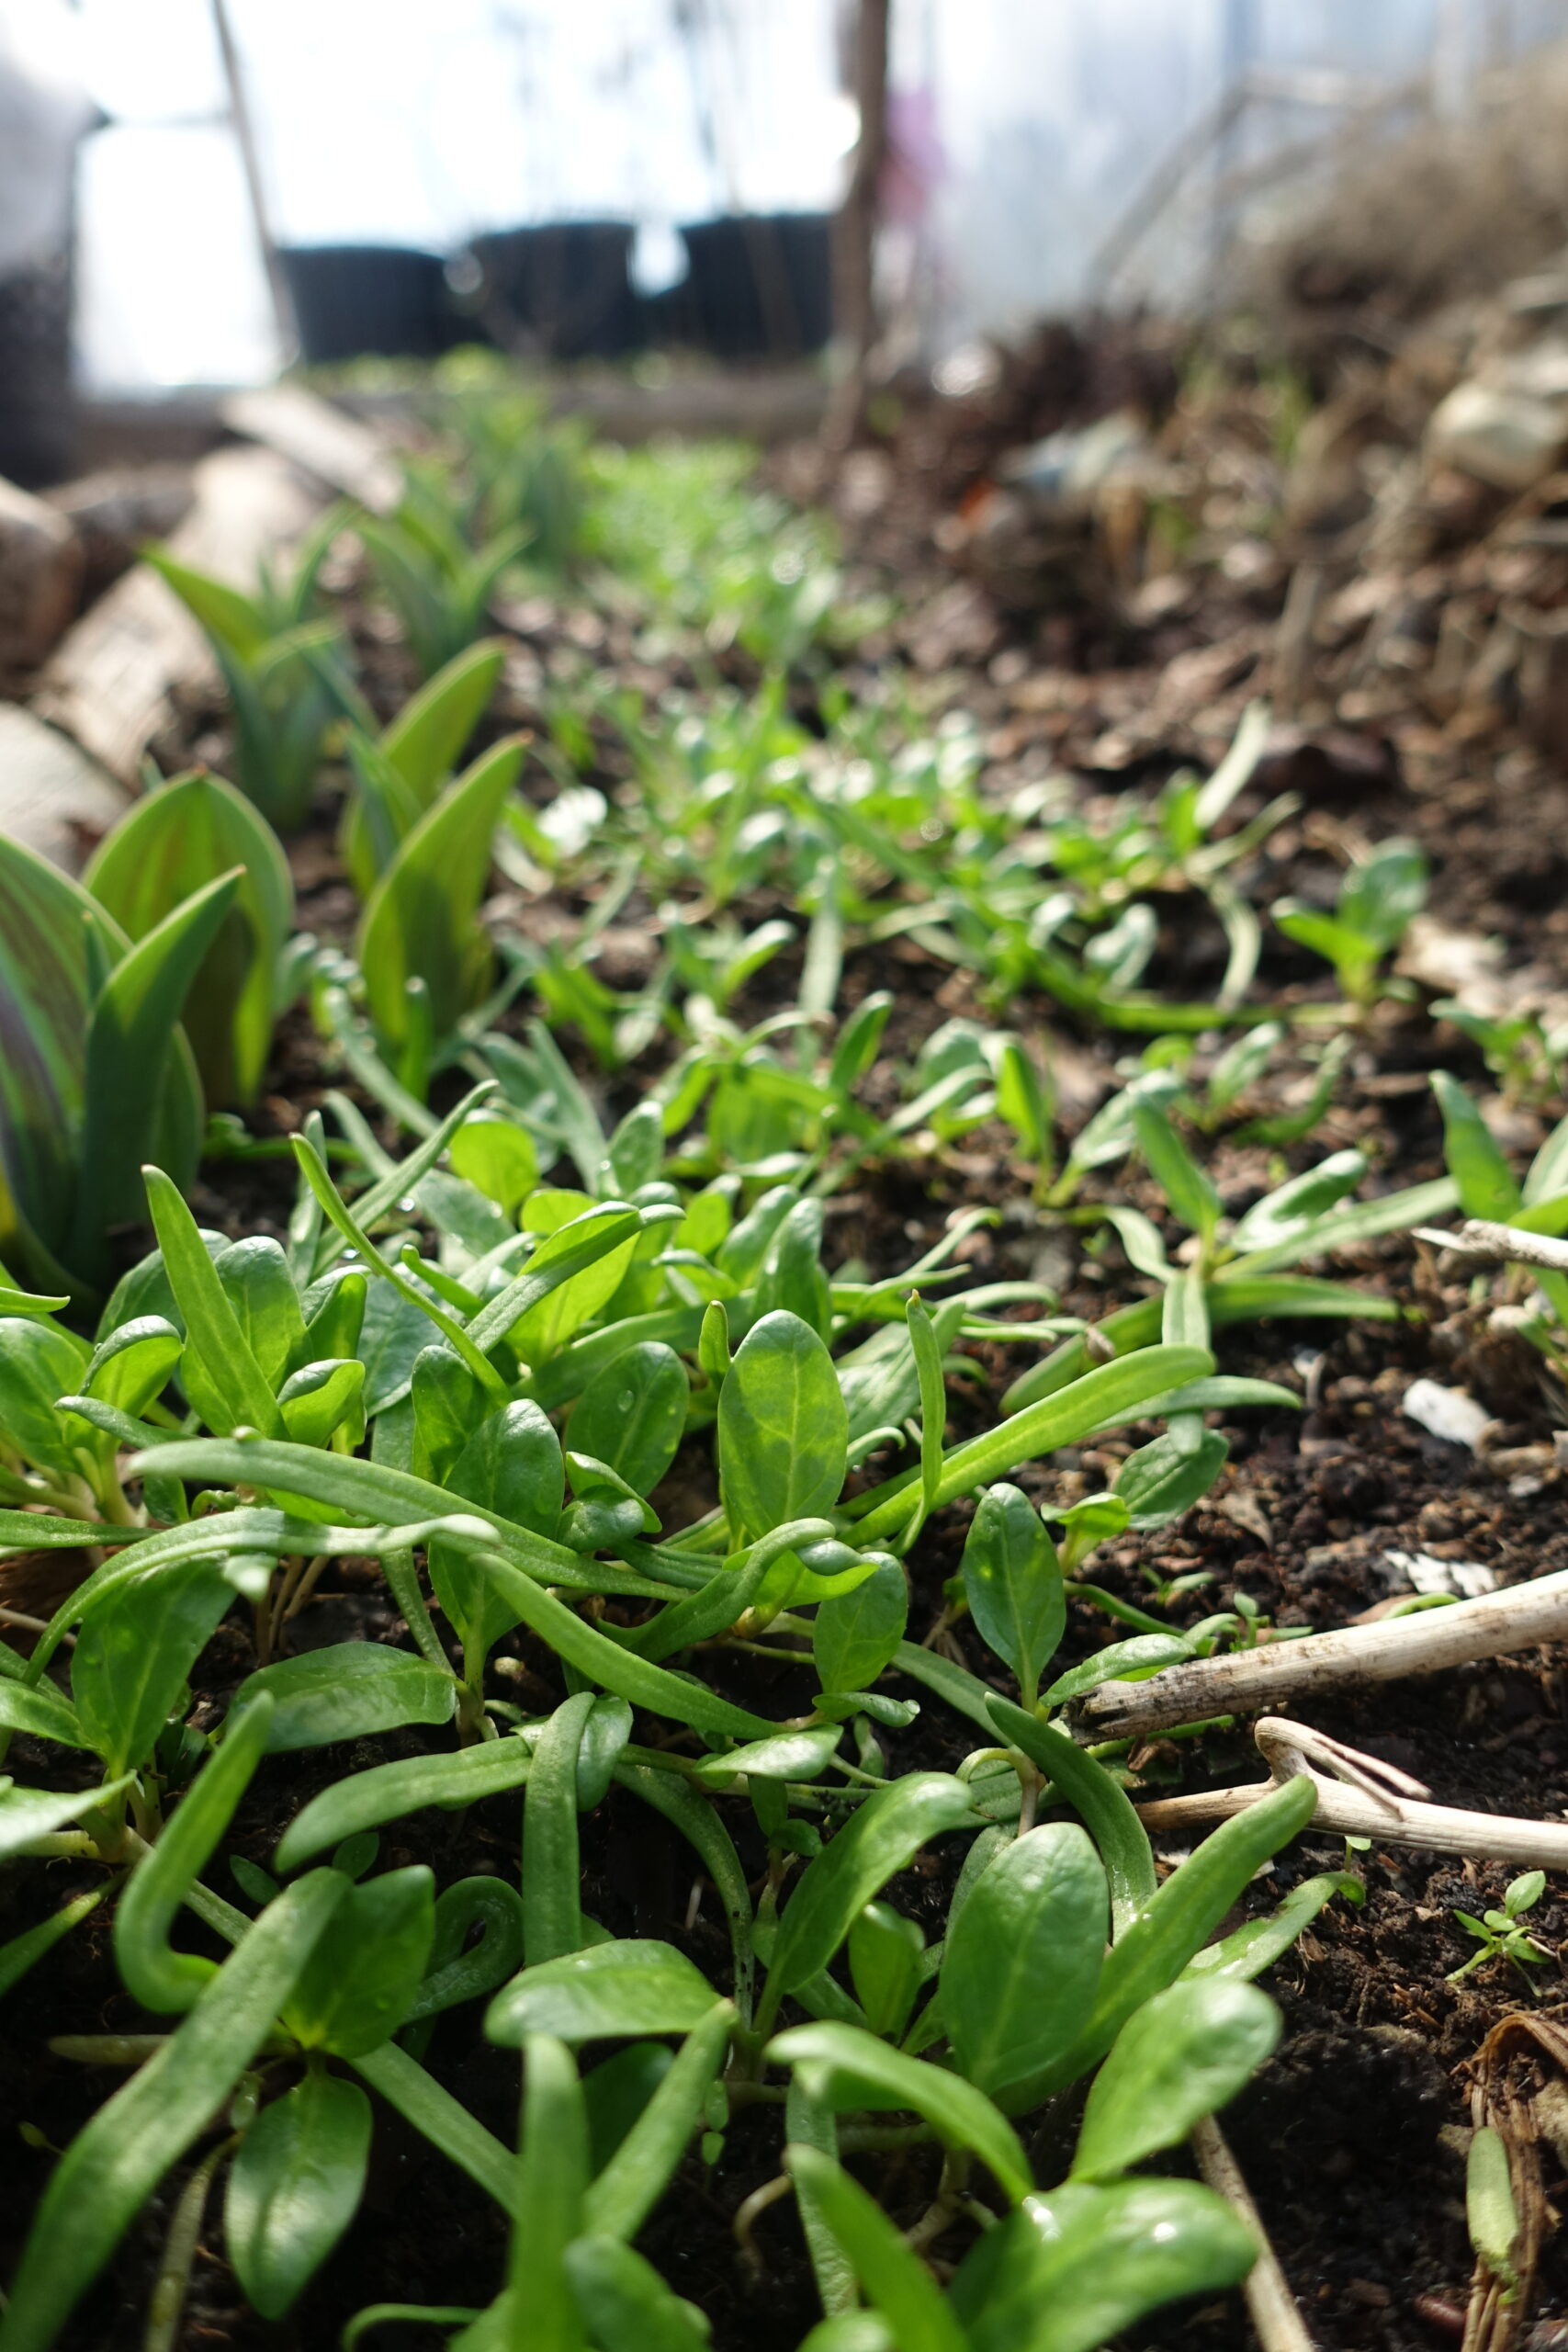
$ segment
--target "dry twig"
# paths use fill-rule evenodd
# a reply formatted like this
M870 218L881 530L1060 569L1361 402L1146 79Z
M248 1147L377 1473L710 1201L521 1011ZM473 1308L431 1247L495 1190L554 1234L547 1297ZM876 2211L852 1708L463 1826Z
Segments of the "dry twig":
M1205 2183L1225 2199L1256 2237L1260 2251L1242 2287L1248 2312L1264 2352L1316 2352L1234 2154L1213 2116L1195 2126L1190 2137L1199 2170Z
M1334 1689L1442 1669L1568 1638L1568 1572L1561 1572L1504 1591L1419 1613L1168 1667L1145 1682L1110 1681L1084 1696L1077 1718L1096 1740L1134 1736L1224 1713L1245 1713Z
M1262 1717L1255 1728L1256 1742L1270 1767L1269 1780L1152 1802L1137 1808L1146 1829L1167 1831L1231 1817L1300 1772L1313 1777L1320 1792L1313 1826L1438 1851L1561 1871L1568 1871L1568 1823L1534 1822L1432 1804L1425 1785L1382 1760L1355 1750L1308 1726L1278 1717Z

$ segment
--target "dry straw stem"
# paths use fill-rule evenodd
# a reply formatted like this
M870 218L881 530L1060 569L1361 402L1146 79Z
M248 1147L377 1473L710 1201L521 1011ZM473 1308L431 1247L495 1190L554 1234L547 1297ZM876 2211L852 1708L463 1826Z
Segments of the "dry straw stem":
M1469 1219L1455 1233L1435 1228L1414 1228L1414 1238L1461 1256L1493 1261L1502 1261L1568 1272L1568 1242L1486 1220Z
M1077 1710L1077 1720L1096 1741L1134 1736L1224 1713L1248 1713L1330 1690L1435 1671L1568 1638L1568 1577L1567 1570L1495 1594L1415 1614L1168 1667L1145 1682L1110 1681L1086 1695Z
M1242 2288L1250 2317L1264 2352L1316 2352L1234 2154L1213 2116L1195 2125L1190 2138L1198 2167L1204 2182L1225 2200L1256 2237L1260 2251Z
M1440 1806L1424 1801L1430 1794L1423 1784L1386 1763L1355 1750L1308 1726L1277 1717L1264 1717L1256 1725L1255 1740L1270 1767L1271 1777L1264 1781L1149 1803L1137 1809L1146 1830L1162 1833L1224 1819L1244 1810L1295 1774L1305 1772L1315 1781L1319 1793L1312 1826L1436 1851L1559 1871L1568 1871L1568 1824L1535 1822Z

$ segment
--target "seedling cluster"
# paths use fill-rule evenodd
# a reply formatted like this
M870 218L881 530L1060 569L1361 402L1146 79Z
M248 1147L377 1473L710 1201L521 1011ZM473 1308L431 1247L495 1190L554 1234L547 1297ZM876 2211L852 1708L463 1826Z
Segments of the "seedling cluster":
M1204 1159L1295 1035L1257 982L1266 918L1246 893L1249 862L1289 808L1232 822L1262 743L1258 713L1213 778L1181 778L1107 831L1049 791L994 797L975 733L852 697L834 664L852 632L827 528L750 491L742 453L610 453L477 397L389 518L333 513L289 573L246 596L156 558L210 637L233 704L233 775L154 778L77 885L1 842L0 1548L80 1564L52 1615L6 1613L0 1727L26 1748L0 1795L0 1853L22 1874L69 1859L86 1886L0 1946L5 1991L95 1919L136 2030L84 2030L61 2049L125 2075L53 2164L0 2324L0 2352L48 2352L151 2199L172 2198L151 2341L169 2345L202 2233L265 2321L300 2306L359 2212L377 2138L395 2114L504 2219L504 2266L474 2259L466 2309L372 2305L344 2344L424 2318L468 2352L702 2352L707 2324L636 2242L759 2113L777 2124L774 2174L739 2224L793 2197L822 2310L801 2352L1089 2352L1152 2310L1241 2281L1258 2246L1226 2199L1161 2162L1269 2060L1280 2020L1255 1979L1351 1879L1326 1874L1214 1941L1255 1874L1312 1820L1315 1783L1293 1777L1160 1873L1120 1758L1079 1745L1064 1712L1092 1689L1262 1638L1244 1599L1184 1633L1110 1593L1091 1580L1095 1546L1170 1523L1212 1488L1228 1452L1211 1414L1300 1399L1216 1369L1214 1334L1259 1317L1393 1317L1392 1300L1299 1269L1461 1206L1540 1234L1568 1228L1568 1130L1553 1135L1520 1187L1456 1080L1438 1079L1451 1175L1369 1197L1362 1153L1331 1151L1229 1218ZM965 1219L892 1276L831 1259L829 1208L866 1170L948 1152L998 1121L1036 1208L1121 1248L1148 1295L1088 1326L1038 1283L969 1280ZM587 594L687 650L685 700L556 684L539 742L491 726L509 646L486 634L500 587L532 577ZM610 1801L682 1842L728 1957L611 1929L584 1909L585 1826ZM1426 869L1397 842L1349 870L1333 912L1277 906L1279 931L1333 969L1342 1033L1372 1017ZM895 1063L886 989L844 999L846 960L906 939L974 981L994 1021L951 1020ZM371 709L323 577L351 534L425 682L389 721ZM1153 1040L1096 1116L1064 1142L1033 1006L1043 995L1084 1023ZM296 934L285 834L335 777L342 865L361 908L352 950ZM283 1238L204 1229L186 1203L204 1141L234 1156L291 1150L296 1187ZM344 1078L283 1147L248 1132L279 1018L299 1001ZM1155 984L1157 893L1213 911L1228 948L1213 1001L1171 1001ZM333 1563L378 1577L403 1633L297 1649L290 1633ZM457 1878L394 1857L402 1824L484 1804L512 1841L491 1871ZM517 2082L518 2132L499 2137L447 2084L441 2021L463 2010ZM958 1505L970 1514L942 1618L985 1646L978 1674L910 1626L911 1570ZM495 865L525 898L561 888L592 911L570 955L487 906ZM1039 1504L1033 1464L1130 1429L1115 1476L1069 1505ZM633 989L600 975L598 946L632 896L661 911L649 976ZM227 1620L254 1650L220 1720L191 1697L198 1659ZM927 2209L904 2229L877 2202L873 2156L894 2147L926 2165ZM998 1409L975 1398L950 1441L949 1383L973 1382L978 1346L1023 1351ZM888 1757L924 1708L944 1723L953 1770L894 1770ZM1539 1871L1470 1932L1520 1960ZM1273 1148L1307 1133L1335 1084L1334 1046L1303 1114L1257 1114ZM1559 1357L1568 1294L1543 1273L1529 1328ZM1064 1660L1070 1597L1109 1619L1103 1647ZM795 972L782 1010L745 1011L770 964ZM124 1272L124 1230L149 1216L156 1247ZM1096 1196L1126 1166L1146 1206Z

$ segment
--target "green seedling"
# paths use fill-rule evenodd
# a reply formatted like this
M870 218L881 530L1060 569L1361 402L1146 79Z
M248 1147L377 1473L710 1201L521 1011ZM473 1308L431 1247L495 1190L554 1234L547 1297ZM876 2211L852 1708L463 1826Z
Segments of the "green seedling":
M302 942L290 942L295 897L288 865L276 835L254 804L220 778L199 771L164 782L157 779L107 835L85 872L84 886L133 942L141 940L205 888L238 868L242 876L223 920L187 992L183 1023L209 1108L249 1107L256 1099L278 1014L298 989Z
M377 581L398 616L423 675L430 680L483 637L490 624L490 606L502 576L525 552L534 534L531 522L510 523L476 548L466 535L463 505L434 473L411 464L405 469L405 493L393 517L359 516L354 525Z
M180 1013L241 893L242 873L228 870L184 899L133 943L88 893L19 843L0 839L0 1024L10 1041L0 1069L0 1254L44 1287L88 1303L108 1287L111 1227L139 1217L139 1164L155 1152L183 1184L194 1176L203 1126L201 1090Z
M1380 969L1427 901L1429 866L1417 844L1396 837L1383 842L1345 874L1333 916L1295 899L1281 899L1272 910L1273 920L1284 935L1329 961L1348 1000L1364 1008L1389 989Z
M167 550L149 549L145 557L196 618L209 640L232 703L235 726L234 774L241 789L280 832L298 831L306 821L329 733L338 722L363 710L345 665L343 633L334 620L316 617L318 575L346 519L343 510L333 509L309 534L288 580L277 582L265 570L255 593L248 594L177 561Z
M1447 1982L1457 1983L1491 1961L1504 1958L1522 1969L1549 1963L1553 1954L1533 1939L1521 1923L1545 1893L1545 1873L1538 1870L1518 1875L1506 1887L1501 1908L1488 1908L1480 1918L1457 1908L1454 1916L1481 1947L1470 1959L1448 1975Z

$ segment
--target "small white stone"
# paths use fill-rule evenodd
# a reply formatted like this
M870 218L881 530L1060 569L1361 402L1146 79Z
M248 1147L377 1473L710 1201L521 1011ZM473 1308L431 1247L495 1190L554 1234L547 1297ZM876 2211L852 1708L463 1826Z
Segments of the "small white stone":
M1466 1600L1478 1598L1496 1590L1497 1573L1488 1565L1475 1562L1442 1560L1427 1553L1388 1550L1382 1555L1388 1566L1407 1580L1414 1591L1421 1595L1449 1595Z
M1472 1450L1490 1418L1483 1407L1466 1390L1447 1388L1425 1377L1414 1383L1404 1396L1403 1412L1435 1437Z

